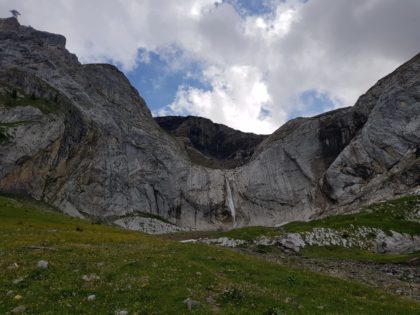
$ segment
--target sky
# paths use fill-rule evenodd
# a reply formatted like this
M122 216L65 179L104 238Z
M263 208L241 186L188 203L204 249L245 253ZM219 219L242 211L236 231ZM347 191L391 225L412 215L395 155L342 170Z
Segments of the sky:
M0 0L0 17L10 16L9 9L19 10L21 24L66 36L68 49L77 54L82 63L110 62L122 70L143 97L154 115L198 115L243 131L266 134L274 131L288 120L300 116L310 116L341 107L353 105L359 97L378 80L415 55L420 52L420 0L175 0Z

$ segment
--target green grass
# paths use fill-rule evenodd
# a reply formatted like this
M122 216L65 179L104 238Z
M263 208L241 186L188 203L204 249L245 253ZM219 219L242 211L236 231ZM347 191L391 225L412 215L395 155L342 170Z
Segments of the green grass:
M0 94L0 107L5 106L3 107L27 106L31 106L39 109L44 114L48 114L56 112L60 106L57 103L49 100L39 98L35 98L34 96L25 95L20 92L19 93L14 89L12 93ZM0 144L6 144L12 139L8 132L8 128L14 128L24 124L30 123L33 121L21 121L9 123L0 123Z
M6 128L0 126L0 144L5 144L9 142L10 141L10 137L7 132Z
M9 142L11 137L10 136L8 132L9 127L10 128L14 128L27 123L29 123L32 121L16 121L18 122L4 123L0 123L0 144L5 144Z
M112 314L120 308L136 314L272 314L274 310L287 314L420 314L420 303L387 294L380 290L314 273L291 269L253 257L244 255L225 249L196 244L182 244L177 242L67 217L40 203L25 199L17 199L9 197L0 197L0 290L0 314L5 314L19 305L26 305L28 314ZM190 313L182 302L188 297L198 301L200 305ZM46 259L50 265L45 271L36 268L37 260ZM97 274L101 279L89 282L82 280L83 274ZM89 294L96 294L96 300L90 302L86 299ZM215 300L218 306L205 302L210 297ZM9 269L15 262L20 266L16 269ZM22 295L20 302L14 299L14 295ZM13 283L17 278L22 281Z
M261 236L274 237L280 235L279 229L277 228L258 226L249 226L251 227L246 227L235 229L230 230L225 232L219 233L219 236L222 236L234 239L238 239L242 240L251 241L256 239Z
M325 246L321 247L317 246L309 246L302 249L300 253L303 256L314 258L318 258L336 260L370 261L380 263L399 263L408 262L414 260L420 260L420 252L409 254L383 254L375 253L355 248L346 248L334 246Z
M0 127L9 128L13 128L32 122L30 121L17 121L15 122L10 122L8 123L0 122Z
M420 207L420 196L408 196L385 202L372 205L364 208L360 213L344 215L337 215L328 217L324 219L305 222L292 222L284 226L285 232L302 232L309 231L317 227L337 229L337 230L350 227L351 224L355 226L363 226L377 228L387 232L392 230L398 232L412 234L410 235L420 234L420 223L406 220L405 218L406 214Z

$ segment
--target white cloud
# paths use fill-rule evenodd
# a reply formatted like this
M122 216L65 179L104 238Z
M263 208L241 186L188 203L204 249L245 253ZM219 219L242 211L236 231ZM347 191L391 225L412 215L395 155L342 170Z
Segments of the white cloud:
M267 89L266 83L262 80L262 76L260 72L257 68L248 66L233 66L223 69L215 67L208 68L204 73L204 78L212 85L212 90L208 91L184 86L179 89L175 101L166 109L161 110L159 115L170 114L184 114L189 113L195 115L201 115L206 117L210 117L217 122L229 125L233 128L249 132L257 130L261 133L270 133L278 127L270 117L261 117L262 107L267 109L272 107L272 101Z
M239 12L231 4L221 0L185 0L181 1L163 0L36 0L1 0L0 13L6 15L10 9L14 8L22 12L21 22L37 28L63 34L67 37L69 49L77 54L83 62L111 61L118 64L126 71L134 69L138 62L148 62L148 51L157 53L171 61L171 71L183 71L192 60L201 64L203 71L200 78L211 86L210 91L181 85L172 104L160 112L185 113L200 115L242 130L264 133L272 131L286 120L289 114L297 108L305 110L299 96L303 91L313 90L324 95L329 95L336 107L352 105L360 95L380 78L420 51L420 2L416 0L310 0L306 2L299 0L271 0L272 11L265 14L244 15L244 9Z

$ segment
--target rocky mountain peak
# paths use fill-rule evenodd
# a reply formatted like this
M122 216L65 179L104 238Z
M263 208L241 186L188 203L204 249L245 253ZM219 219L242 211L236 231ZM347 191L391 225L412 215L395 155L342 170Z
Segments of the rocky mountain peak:
M243 165L250 160L257 146L268 136L242 132L223 125L214 123L210 120L205 118L193 116L182 117L178 116L155 117L156 122L166 131L177 138L184 146L189 155L190 159L197 164L213 168L220 168L224 169L233 168Z
M0 18L0 31L15 31L15 32L19 30L20 25L16 17L10 17L8 18Z
M24 40L36 42L40 45L49 46L53 46L60 49L65 49L66 42L66 38L62 35L37 30L29 26L22 26L14 16L9 18L0 18L0 32L2 32L3 38L9 36L18 36L14 39L18 38L22 41Z
M41 31L35 29L29 26L20 25L17 19L13 17L0 19L0 40L4 42L3 46L7 46L9 58L15 57L14 62L18 63L22 63L25 59L33 61L35 60L39 62L39 59L48 59L48 62L59 62L63 63L62 66L69 66L79 64L77 57L66 50L66 38L62 35ZM19 62L15 59L21 60Z

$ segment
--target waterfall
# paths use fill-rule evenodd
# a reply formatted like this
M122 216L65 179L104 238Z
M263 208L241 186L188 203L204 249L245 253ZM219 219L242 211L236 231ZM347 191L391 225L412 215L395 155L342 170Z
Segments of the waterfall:
M229 181L230 180L226 179L226 204L230 212L233 222L233 227L237 226L236 225L236 215L234 202L232 197L232 193Z

